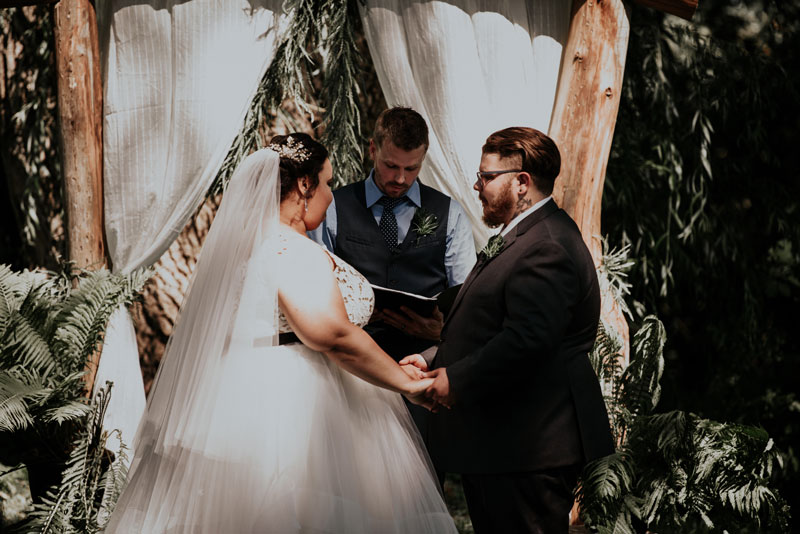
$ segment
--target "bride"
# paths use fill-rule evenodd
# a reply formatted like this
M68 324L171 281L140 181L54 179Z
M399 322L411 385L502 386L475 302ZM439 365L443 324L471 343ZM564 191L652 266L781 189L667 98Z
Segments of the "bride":
M235 172L202 251L176 327L148 399L147 409L134 441L135 450L126 487L109 522L107 533L455 533L425 449L399 393L416 403L426 404L423 391L432 383L412 367L399 367L361 328L372 314L373 296L368 282L354 269L304 236L321 223L331 199L332 168L325 148L303 133L274 137L268 148L250 155Z

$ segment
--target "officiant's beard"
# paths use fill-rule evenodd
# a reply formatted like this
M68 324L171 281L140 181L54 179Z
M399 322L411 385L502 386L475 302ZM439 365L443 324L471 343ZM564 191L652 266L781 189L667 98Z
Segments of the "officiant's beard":
M495 228L504 224L509 216L515 210L516 200L512 191L512 183L509 181L493 200L489 200L480 195L479 197L483 205L483 215L482 220L491 228Z

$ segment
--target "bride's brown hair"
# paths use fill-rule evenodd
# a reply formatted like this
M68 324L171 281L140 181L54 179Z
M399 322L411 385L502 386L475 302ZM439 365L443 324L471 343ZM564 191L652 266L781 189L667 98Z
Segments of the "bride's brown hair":
M303 133L291 133L291 134L274 136L267 147L278 153L280 157L280 179L281 185L280 198L281 202L288 196L290 192L298 190L297 179L303 177L307 177L309 182L306 197L310 197L319 184L319 174L328 156L328 151L323 145L313 139L310 135Z

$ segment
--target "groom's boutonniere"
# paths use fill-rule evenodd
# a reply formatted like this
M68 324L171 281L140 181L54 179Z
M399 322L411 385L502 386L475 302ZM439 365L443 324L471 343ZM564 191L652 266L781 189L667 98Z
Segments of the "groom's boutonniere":
M420 238L430 235L438 228L439 224L438 218L435 215L420 207L416 210L412 220L412 225L417 234L417 243L419 243Z
M488 260L492 258L498 254L506 243L502 235L498 234L491 237L488 241L484 248L480 252L480 254L484 260Z

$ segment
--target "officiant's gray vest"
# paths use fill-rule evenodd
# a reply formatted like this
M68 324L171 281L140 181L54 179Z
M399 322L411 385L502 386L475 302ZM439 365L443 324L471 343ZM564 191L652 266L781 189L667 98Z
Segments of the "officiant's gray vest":
M422 210L437 217L437 228L429 235L419 236L413 221L403 242L393 249L388 248L370 209L366 207L365 182L361 181L339 189L334 192L337 217L337 229L335 253L355 268L373 284L432 297L447 287L447 275L444 261L446 250L446 239L450 202L450 198L434 189L419 183Z

